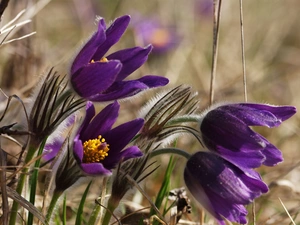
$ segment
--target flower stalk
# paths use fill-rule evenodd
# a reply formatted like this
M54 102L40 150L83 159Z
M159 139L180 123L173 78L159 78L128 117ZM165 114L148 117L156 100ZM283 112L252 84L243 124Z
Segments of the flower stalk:
M94 207L88 222L87 224L90 225L95 225L97 221L98 217L101 220L102 218L101 214L99 217L99 214L102 206L105 201L106 192L107 188L107 184L108 178L104 176L102 184L102 189L100 199L100 205L97 201ZM101 224L101 221L100 222L99 220L99 224ZM104 224L103 221L102 224Z
M161 149L157 149L151 152L150 155L151 158L154 157L164 154L173 154L181 156L188 160L189 159L191 155L187 152L181 149L175 148L163 148Z
M46 220L49 224L54 210L57 205L58 200L63 193L64 192L59 191L55 191L53 194L53 195L51 199L51 201L48 208L46 216Z
M25 165L20 174L20 176L17 184L16 191L19 194L21 194L26 180L26 176L28 175L29 168L28 166L36 152L36 147L31 145L29 145L27 154L26 155L24 162L24 166ZM16 201L14 201L12 206L11 211L9 223L9 225L15 225L16 223L19 205L20 204Z
M38 169L40 166L41 159L41 155L42 155L45 144L47 140L47 137L46 137L41 144L39 148L38 154L37 155L37 159L34 165L34 169L32 173L30 185L30 195L29 199L32 204L34 205L35 203L36 192L36 188L38 180ZM33 214L29 212L28 217L27 224L29 225L33 224Z

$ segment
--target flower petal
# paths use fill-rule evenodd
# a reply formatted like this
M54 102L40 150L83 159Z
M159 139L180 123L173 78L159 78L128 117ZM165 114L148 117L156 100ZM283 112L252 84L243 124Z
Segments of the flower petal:
M147 88L151 88L163 86L167 85L169 82L169 80L168 79L164 77L151 75L146 75L148 76L144 76L139 79L135 80L140 82L143 83L149 87Z
M250 107L258 110L262 110L267 111L271 113L276 117L282 121L284 121L288 119L296 113L296 108L292 106L275 106L264 104L245 103L241 103L240 105Z
M223 148L221 146L217 148L217 153L220 155L225 159L241 169L245 169L256 168L260 167L264 162L266 159L265 155L260 151L239 151L235 152L229 149Z
M295 107L285 106L274 106L258 104L248 103L242 103L238 104L223 105L217 108L235 116L241 120L249 126L262 126L273 127L278 126L285 120L292 116L296 111Z
M116 82L104 93L93 96L89 98L89 100L94 101L109 101L133 96L142 91L147 89L161 86L165 86L169 81L167 78L156 76L145 76L137 80L128 81Z
M143 156L143 154L140 149L136 146L131 146L125 149L121 152L121 159L122 157L123 161L125 161L129 159Z
M110 145L110 149L109 154L105 159L108 159L115 156L117 154L127 145L143 126L144 120L140 118L122 124L117 127L116 127L107 133L105 135L106 142Z
M263 182L261 177L258 172L255 171L251 169L246 169L241 172L243 173L239 173L239 177L243 182L252 192L251 196L254 198L258 197L262 194L260 193L267 193L269 189L267 185Z
M80 68L87 65L92 59L96 51L98 46L105 41L106 38L105 33L105 24L103 19L101 18L98 24L98 29L92 36L79 52L74 60L72 65L71 68L71 74L73 74Z
M84 132L84 131L87 127L92 119L95 115L95 108L92 102L88 101L86 104L86 114L81 126L80 127L77 132L78 134L82 132Z
M263 137L261 138L265 140L266 147L265 147L262 152L265 156L266 159L265 160L263 163L264 165L269 166L274 166L283 161L283 157L281 151L278 149L273 145L269 142L268 141L268 140Z
M143 65L148 58L148 56L152 49L151 45L148 46L144 48L138 47L137 47L121 50L114 53L113 53L106 58L109 60L113 60L111 59L119 60L122 64L123 65L122 69L118 75L116 81L121 81L124 79L137 69L142 65Z
M142 119L137 119L123 124L115 128L105 135L106 142L109 144L110 152L109 150L108 155L103 161L103 163L106 168L114 168L119 161L124 157L126 157L126 159L138 157L139 155L136 148L130 149L126 152L122 153L123 148L128 144L141 128L143 125L144 120ZM129 153L130 153L134 154L130 156Z
M186 167L193 175L194 179L198 181L204 189L208 189L217 194L222 198L227 199L227 201L233 202L237 204L243 204L241 205L249 204L253 197L251 192L248 188L237 175L241 176L240 175L242 172L237 168L231 165L224 160L218 156L211 153L205 152L196 152L188 161Z
M234 164L242 169L245 168L256 168L262 165L262 164L265 159L265 155L261 152L266 146L264 139L258 134L253 131L246 125L240 120L234 116L226 112L219 109L215 109L207 113L200 126L201 133L203 142L208 149L217 153L227 160Z
M43 160L48 161L54 158L58 153L61 148L64 141L63 139L59 138L55 138L52 142L45 145L44 150Z
M71 82L73 87L78 94L82 97L87 98L102 92L108 89L112 85L121 69L123 65L119 61L113 60L108 62L99 62L91 63L87 66L80 69L71 77Z
M209 196L210 200L212 203L213 207L217 213L217 217L216 217L219 223L220 224L225 225L224 218L225 218L230 221L235 222L239 224L247 224L247 220L246 217L248 213L246 209L243 205L239 204L234 204L223 199L219 197L216 193L211 193L208 189L207 193Z
M226 105L218 107L218 109L226 111L229 114L238 118L242 121L247 125L250 126L261 126L274 127L280 125L282 121L279 119L273 114L271 112L250 107L248 105L244 104L233 104L229 105Z
M73 145L73 153L75 157L79 164L82 162L84 152L83 154L83 144L81 140L77 138L79 138L79 135L77 135L74 140Z
M201 130L204 141L209 146L213 145L217 148L220 146L226 149L229 149L235 152L245 150L261 150L265 147L264 142L261 138L261 136L257 134L253 131L242 121L238 118L230 114L225 111L219 109L215 109L207 113L200 126L200 130Z
M106 33L106 39L98 48L95 54L94 55L94 60L97 61L101 59L104 55L110 48L112 46L119 41L119 40L127 28L129 24L130 20L130 16L129 15L125 15L114 20L113 22L108 28L105 33Z
M133 158L141 157L143 154L140 149L136 146L131 146L120 152L109 152L109 156L111 156L104 159L103 164L106 168L111 169L115 168L118 163L122 160L123 161Z
M85 173L89 175L99 175L108 176L112 174L112 171L104 167L102 163L83 163L79 165Z
M103 138L107 138L104 135L109 131L110 131L113 125L116 121L118 117L119 113L120 106L118 102L116 101L113 103L108 105L99 113L96 116L91 122L85 131L80 138L84 141L88 141L86 140L97 138L101 134Z

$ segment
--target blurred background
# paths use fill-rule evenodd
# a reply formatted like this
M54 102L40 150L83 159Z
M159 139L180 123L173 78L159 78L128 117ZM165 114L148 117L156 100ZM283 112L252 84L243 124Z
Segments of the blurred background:
M95 20L98 16L104 17L107 23L124 14L130 14L132 18L130 26L119 42L110 51L137 46L145 46L152 43L154 48L147 63L132 75L137 77L146 74L162 75L170 79L169 89L181 84L191 85L199 93L200 109L208 107L212 58L213 12L212 0L191 0L187 1L169 0L160 1L130 0L22 0L10 0L1 22L0 28L11 20L22 10L26 10L18 21L32 19L29 23L15 29L6 37L3 33L0 37L0 42L22 36L36 31L36 35L0 46L0 87L8 95L28 96L36 80L43 72L52 67L63 75L68 73L71 60L84 42L97 28ZM277 105L293 105L300 109L300 2L296 0L250 0L243 3L248 101L266 103ZM257 200L256 205L257 214L261 214L257 224L289 224L289 218L278 198L282 200L292 217L300 224L297 216L300 211L300 166L299 114L284 123L278 129L259 129L273 144L283 151L285 162L273 168L262 167L260 171L271 190L269 194ZM240 22L239 1L228 0L222 2L219 47L215 93L215 101L243 101L243 81L240 32ZM136 117L139 109L157 90L153 90L150 94L146 94L123 105L122 116L126 120ZM153 197L160 184L160 175L153 175L154 179L147 181L149 195ZM202 147L189 139L183 139L181 144L186 148L190 148L191 152ZM174 171L174 180L171 185L175 188L184 185L178 177L182 171ZM191 215L192 221L197 221L197 212ZM168 160L163 158L161 163L163 169Z

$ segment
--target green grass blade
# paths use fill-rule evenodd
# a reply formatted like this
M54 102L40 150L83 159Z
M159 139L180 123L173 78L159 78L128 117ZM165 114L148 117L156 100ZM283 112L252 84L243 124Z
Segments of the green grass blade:
M62 217L62 221L63 225L66 225L67 224L66 221L67 208L66 201L66 194L64 195L63 204L63 208Z
M82 225L82 217L83 209L87 195L88 192L91 184L93 182L91 181L90 180L89 184L88 184L86 189L82 196L79 207L77 211L76 221L75 225Z
M167 194L169 191L169 186L171 178L171 175L176 163L173 156L171 156L166 171L163 182L159 191L156 199L155 204L158 207L156 208L160 208L162 204L164 198ZM150 215L156 214L154 213L156 212L152 209L151 208Z
M37 186L39 169L41 161L41 158L38 158L35 162L33 172L30 181L30 196L29 200L33 205L35 204L36 188ZM42 155L44 148L45 145L47 140L47 137L46 137L41 144L38 151L37 157L39 157ZM27 223L28 225L32 225L33 223L33 214L30 212L29 211Z

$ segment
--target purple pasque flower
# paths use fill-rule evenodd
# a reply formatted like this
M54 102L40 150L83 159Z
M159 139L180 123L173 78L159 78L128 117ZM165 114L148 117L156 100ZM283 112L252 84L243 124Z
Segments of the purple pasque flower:
M265 104L243 103L238 103L234 104L226 104L214 106L203 115L200 122L200 128L202 141L205 147L221 156L235 165L241 168L256 168L263 164L267 166L273 166L283 161L282 155L280 151L266 139L261 135L252 130L249 126L257 126L276 127L296 113L296 108L292 106L274 106Z
M124 161L128 159L142 156L142 153L137 146L131 146L124 149L124 148L140 130L143 125L143 119L136 119L120 125L112 129L113 124L117 121L120 106L116 100L115 102L105 107L100 113L95 116L95 109L92 103L88 101L86 108L86 116L74 139L73 150L74 148L74 155L83 172L89 175L111 175L111 170L122 160Z
M137 16L137 18L134 22L133 24L133 28L137 37L137 39L143 43L145 45L152 44L153 46L153 52L158 53L164 53L178 45L180 41L180 37L179 36L176 32L174 28L165 26L158 21L157 19L153 18L142 18L141 16Z
M150 75L134 80L123 80L128 76L142 65L143 65L152 49L150 45L144 48L137 47L121 50L104 57L108 50L116 43L117 43L125 31L130 21L130 16L126 15L115 19L112 24L106 29L106 25L103 18L100 19L98 25L98 29L87 42L79 52L72 63L71 70L71 83L74 89L80 96L89 100L98 102L115 100L132 96L146 89L167 85L168 79L163 77Z
M221 225L225 225L224 218L232 222L236 222L240 224L247 224L246 214L247 216L247 211L244 206L252 202L255 198L259 197L262 193L266 193L268 189L267 185L262 181L260 175L252 169L248 169L242 170L228 161L213 153L209 152L197 152L188 159L184 172L184 180L189 190L195 198L210 214L216 218Z

